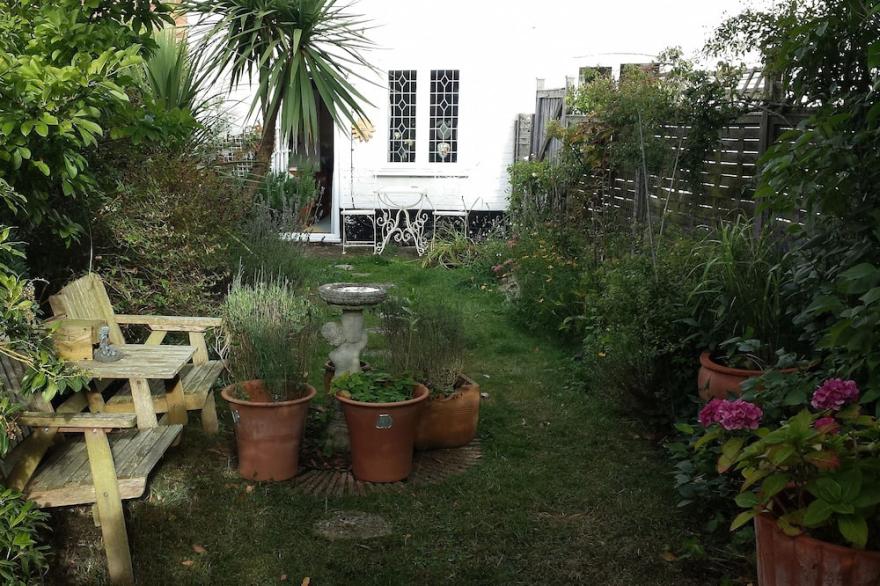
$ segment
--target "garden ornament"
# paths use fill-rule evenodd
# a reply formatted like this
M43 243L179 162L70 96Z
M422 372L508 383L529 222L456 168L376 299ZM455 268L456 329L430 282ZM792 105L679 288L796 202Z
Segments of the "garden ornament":
M94 351L93 356L94 360L101 362L114 362L119 360L123 357L123 353L114 346L109 343L109 326L105 325L100 327L99 332L99 347Z

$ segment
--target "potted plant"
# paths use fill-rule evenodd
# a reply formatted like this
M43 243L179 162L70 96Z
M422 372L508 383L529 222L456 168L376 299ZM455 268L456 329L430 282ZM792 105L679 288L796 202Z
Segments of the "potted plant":
M754 519L757 545L758 583L764 586L794 586L804 584L866 585L880 583L880 450L880 422L861 411L858 386L851 380L827 379L813 393L808 407L776 424L763 423L764 412L759 404L741 399L731 400L713 399L701 410L699 418L706 432L695 444L701 450L714 441L720 443L719 472L738 471L743 482L735 503L746 509L734 519L731 528L735 529Z
M417 449L453 448L468 444L475 438L479 418L480 386L462 372L465 349L463 313L457 307L441 302L425 302L409 304L399 299L393 299L386 303L382 313L382 324L389 352L389 363L396 372L404 372L429 389L430 395L418 425L415 444Z
M697 387L703 400L741 394L743 382L773 368L789 372L796 371L797 334L785 310L785 301L782 293L785 268L782 255L771 238L762 232L756 236L751 222L738 220L721 228L716 239L707 239L698 253L703 256L700 273L687 300L693 316L691 323L706 350L701 353Z
M296 294L288 281L280 277L244 283L240 273L232 284L224 306L225 360L234 382L221 391L222 397L229 402L235 427L240 476L254 480L285 480L293 477L297 473L300 446L310 401L317 391L306 382L307 370L316 346L315 320L308 300Z
M407 477L412 470L412 459L416 429L423 405L429 394L427 388L407 378L396 378L380 372L363 372L343 375L332 381L336 399L341 403L349 433L352 468L355 478L370 482L397 482Z

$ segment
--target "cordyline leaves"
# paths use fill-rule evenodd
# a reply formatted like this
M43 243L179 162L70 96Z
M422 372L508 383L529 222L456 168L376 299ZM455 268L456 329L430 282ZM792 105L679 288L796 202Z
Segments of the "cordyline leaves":
M354 77L370 81L364 74L377 71L363 56L361 52L374 46L365 35L368 19L348 12L349 4L330 0L189 0L181 3L181 11L202 15L196 27L196 34L205 57L205 64L214 74L214 82L227 75L232 89L245 81L257 86L249 116L259 109L265 125L277 117L283 141L301 138L307 146L317 142L319 99L339 126L367 118L362 105L370 103L348 80Z

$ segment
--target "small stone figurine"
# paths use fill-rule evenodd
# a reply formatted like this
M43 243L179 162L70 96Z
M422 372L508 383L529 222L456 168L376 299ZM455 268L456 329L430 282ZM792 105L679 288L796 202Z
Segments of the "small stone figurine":
M99 328L99 346L94 352L93 356L95 361L106 362L112 362L120 360L124 355L119 350L109 343L109 326L106 325Z

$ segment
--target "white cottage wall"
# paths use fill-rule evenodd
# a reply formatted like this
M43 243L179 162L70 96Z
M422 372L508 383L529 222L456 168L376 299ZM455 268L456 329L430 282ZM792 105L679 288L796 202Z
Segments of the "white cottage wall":
M372 19L376 26L367 33L378 47L368 57L380 71L372 77L374 83L352 80L371 103L366 110L376 131L368 142L352 141L349 128L335 130L334 208L367 208L377 205L376 193L384 190L405 203L408 192L423 192L434 209L504 210L507 205L507 168L513 159L514 123L517 114L534 110L536 78L546 78L546 87L563 87L566 76L575 76L580 65L611 65L616 68L622 62L647 61L667 46L678 45L691 54L702 46L708 32L720 23L726 12L737 12L744 4L739 0L678 0L669 3L652 0L622 0L614 3L571 0L521 1L499 0L446 0L439 2L420 0L359 0L351 9ZM428 129L430 69L456 69L460 70L459 158L457 163L428 163ZM390 163L388 153L389 119L387 71L393 69L414 69L418 72L416 162ZM240 120L248 110L247 88L237 90L233 118ZM334 214L332 232L339 234L338 214Z

